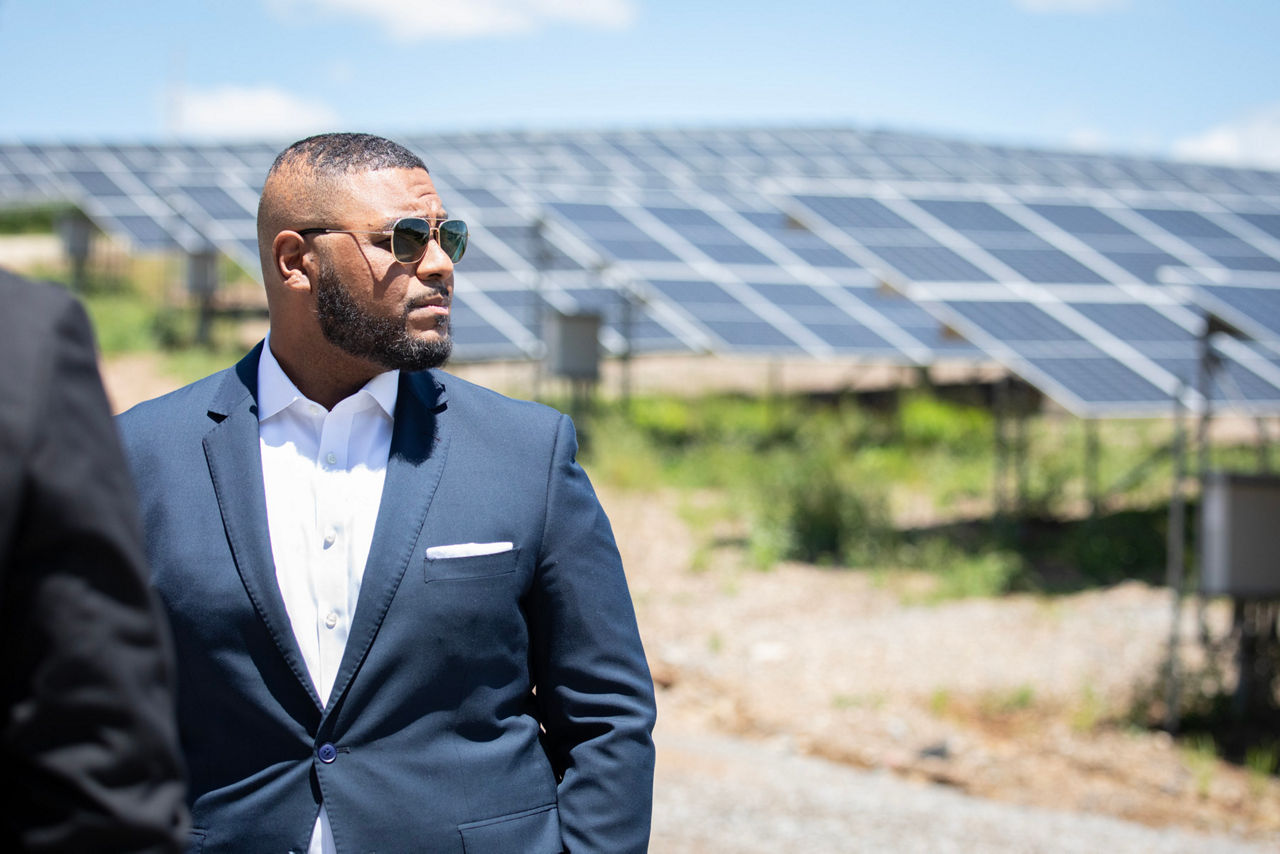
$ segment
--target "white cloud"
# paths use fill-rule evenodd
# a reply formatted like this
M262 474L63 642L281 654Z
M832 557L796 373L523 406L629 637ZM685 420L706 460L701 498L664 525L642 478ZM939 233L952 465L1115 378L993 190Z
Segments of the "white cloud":
M245 87L226 86L207 90L182 92L177 100L173 131L185 136L224 138L299 136L332 129L339 121L339 114L322 102L302 99L290 93L271 87Z
M1024 11L1043 14L1063 13L1068 14L1095 14L1125 8L1130 0L1013 0L1014 5Z
M457 39L530 32L551 24L566 23L605 29L624 29L634 21L636 12L633 0L456 0L446 3L399 0L275 0L276 8L296 9L305 4L308 9L323 8L335 13L377 21L391 39L402 42L414 42L432 39Z
M1171 148L1173 155L1179 159L1271 168L1280 168L1280 101L1257 109L1236 120L1213 127L1199 134L1175 141Z

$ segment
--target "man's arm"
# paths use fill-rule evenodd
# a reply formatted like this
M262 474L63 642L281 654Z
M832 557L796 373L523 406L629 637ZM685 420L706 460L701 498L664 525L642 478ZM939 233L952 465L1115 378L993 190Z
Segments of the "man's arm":
M4 716L0 738L5 764L4 838L28 851L169 852L184 848L186 812L173 706L171 653L157 605L148 586L134 495L97 368L89 323L78 302L54 300L55 318L23 341L40 336L32 377L31 410L16 415L30 420L17 434L25 447L17 462L16 494L3 496L15 510L11 536L5 543L2 596Z
M571 854L642 852L647 850L652 802L654 748L651 736L656 714L653 689L618 551L607 519L583 469L574 461L577 445L571 420L562 416L553 457L542 552L529 617L533 631L533 657L548 752L559 776L558 803L564 844Z

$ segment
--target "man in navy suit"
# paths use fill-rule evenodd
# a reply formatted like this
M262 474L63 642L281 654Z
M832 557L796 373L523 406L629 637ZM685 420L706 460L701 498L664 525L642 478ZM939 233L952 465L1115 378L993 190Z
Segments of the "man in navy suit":
M234 367L131 410L119 419L141 500L148 555L177 640L179 729L190 778L193 850L205 852L640 852L647 847L652 796L654 696L620 560L606 516L576 458L576 438L569 418L539 405L513 401L435 370L449 357L453 264L466 248L466 225L450 219L420 158L392 141L361 134L328 134L296 142L279 156L267 176L259 205L258 238L270 315L269 336Z

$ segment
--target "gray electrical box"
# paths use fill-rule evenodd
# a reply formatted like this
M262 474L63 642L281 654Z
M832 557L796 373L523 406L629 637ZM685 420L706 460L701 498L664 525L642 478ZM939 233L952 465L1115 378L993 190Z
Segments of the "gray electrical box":
M595 381L599 379L600 350L599 345L600 315L591 313L567 314L556 312L549 317L547 348L548 364L552 373L569 379Z
M1201 592L1208 595L1226 595L1241 598L1280 598L1280 477L1269 475L1250 475L1225 472L1212 472L1206 475L1201 503L1200 550L1201 561L1200 582Z
M93 227L89 218L77 209L71 209L60 215L57 221L57 228L68 256L81 262L89 257L93 235Z
M187 284L190 293L198 297L205 298L211 297L217 289L218 281L218 269L219 253L211 248L201 251L189 253L187 260Z

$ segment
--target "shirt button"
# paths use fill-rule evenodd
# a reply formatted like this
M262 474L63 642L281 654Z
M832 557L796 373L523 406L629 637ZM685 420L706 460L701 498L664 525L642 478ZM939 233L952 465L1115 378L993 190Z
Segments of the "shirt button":
M330 465L335 465L337 462L337 456L334 452L329 452L326 457L326 462Z
M324 546L327 548L333 545L336 540L336 531L334 528L330 527L326 529L323 541Z
M336 747L331 743L324 743L318 748L317 753L318 758L323 762L327 764L331 763L336 759L337 751Z
M339 618L336 611L331 611L324 617L324 624L327 628L332 629L337 625Z

